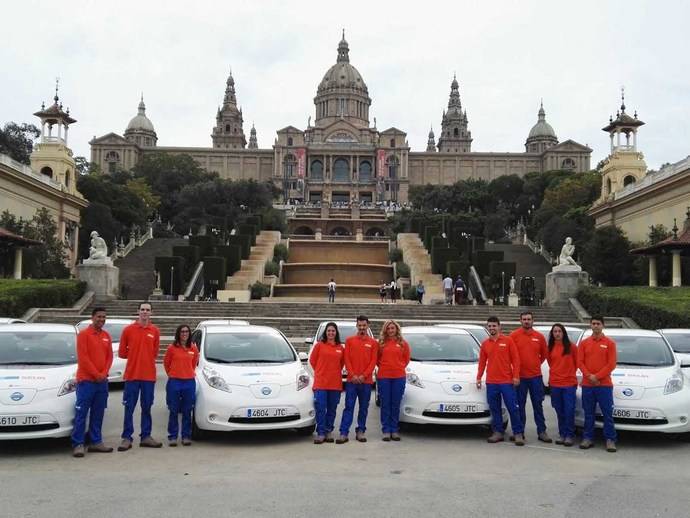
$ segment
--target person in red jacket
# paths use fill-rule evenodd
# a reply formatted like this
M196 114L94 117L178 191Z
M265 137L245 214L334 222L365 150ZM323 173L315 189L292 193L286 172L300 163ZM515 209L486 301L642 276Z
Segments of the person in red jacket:
M499 318L492 316L487 319L487 329L490 336L481 343L480 354L476 383L478 390L482 387L482 377L486 369L486 392L492 420L492 434L486 441L490 443L497 443L504 440L504 428L502 416L502 400L509 414L515 443L518 447L524 445L524 430L517 402L516 388L519 384L520 358L516 345L510 337L501 334Z
M616 366L617 353L615 342L603 334L604 320L602 316L592 316L590 322L592 334L581 342L578 348L578 367L582 373L582 404L585 417L583 436L583 440L580 445L581 450L593 447L595 416L595 410L598 403L603 419L604 436L606 440L606 449L610 452L616 452L616 432L613 417L613 386L611 375Z
M343 444L349 441L348 436L353 419L355 403L359 399L359 406L355 439L360 442L368 442L365 436L367 419L373 381L373 373L376 366L378 355L378 342L369 335L369 318L361 314L356 320L357 334L346 339L344 356L347 373L347 381L345 385L345 405L341 419L340 430L340 437L336 440L336 444Z
M533 329L533 315L531 311L525 311L520 314L521 327L515 330L510 334L510 338L515 342L520 356L520 383L517 389L518 403L523 429L526 424L526 405L528 393L530 397L539 441L547 443L553 442L546 432L546 424L543 409L543 401L545 397L543 380L541 370L541 365L547 359L548 353L546 341L543 335Z
M195 370L199 360L199 352L197 346L191 342L191 328L185 323L176 328L174 343L167 348L164 360L164 368L169 378L166 387L166 400L169 411L168 432L168 443L172 448L177 446L179 426L179 414L181 414L182 428L181 437L183 446L191 446L192 412L194 407L196 387L195 380Z
M570 341L565 327L558 323L553 325L550 331L548 341L548 362L550 370L549 381L551 396L551 403L557 416L559 436L555 443L569 447L573 445L575 434L575 425L574 421L575 413L577 379L576 375L577 367L577 346Z
M133 439L133 416L137 401L140 397L141 413L141 424L140 447L160 448L163 444L151 437L152 425L151 410L154 400L154 392L156 377L156 361L160 346L160 333L158 328L151 323L152 305L148 302L143 302L139 304L138 315L138 320L124 328L121 335L118 353L119 357L127 360L123 377L125 381L123 393L124 419L122 441L118 447L118 451L126 451L131 448Z
M388 320L383 325L379 341L377 385L381 407L380 407L383 441L400 441L399 428L399 420L400 408L405 389L406 377L406 368L410 360L410 348L408 343L402 338L400 325L392 320Z
M314 379L313 386L317 437L314 440L314 444L322 444L326 442L334 442L332 434L334 427L337 409L342 389L342 369L344 365L344 348L342 344L337 326L333 321L326 324L324 332L310 354L309 361L314 371Z
M79 333L77 339L77 380L75 414L74 424L71 439L73 450L73 456L79 458L84 457L85 447L85 432L87 415L89 419L88 431L90 439L89 452L109 453L113 451L113 447L108 447L103 444L101 430L108 397L108 375L113 360L112 341L108 332L103 329L106 319L106 309L99 306L93 308L91 318L92 322L90 326Z

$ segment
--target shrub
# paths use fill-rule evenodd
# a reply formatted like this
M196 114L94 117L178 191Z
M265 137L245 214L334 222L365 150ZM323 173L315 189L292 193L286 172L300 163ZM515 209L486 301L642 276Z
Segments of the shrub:
M249 224L241 224L237 226L237 233L240 235L247 235L251 236L251 244L253 247L256 243L256 236L259 230L257 226Z
M228 243L238 245L241 247L242 259L248 259L250 255L252 246L251 242L252 236L246 235L233 235L228 237Z
M224 257L216 256L207 256L202 259L204 262L204 292L207 294L215 293L215 291L224 289L226 284L227 276L226 261Z
M431 260L433 273L444 275L448 273L445 270L447 262L452 261L460 260L461 254L459 249L453 248L433 248L431 254Z
M389 253L389 259L391 263L396 262L402 261L403 259L403 254L401 249L397 248L393 248Z
M174 246L172 249L172 256L184 257L185 261L184 277L185 281L190 279L199 261L200 255L199 247L189 245L191 246Z
M251 287L251 299L257 300L270 295L270 286L265 284L261 282L255 282Z
M274 246L273 258L275 262L279 262L280 260L287 261L289 255L289 251L286 245L278 244Z
M470 264L468 261L460 260L455 261L448 261L446 264L446 270L452 279L456 279L459 274L467 284L469 277L469 270Z
M407 264L402 261L398 261L397 263L396 261L396 267L397 275L401 277L405 277L408 278L410 277L410 268Z
M197 246L199 249L199 256L202 257L210 255L212 252L212 248L215 244L215 240L214 236L210 235L198 235L189 237L189 246Z
M417 300L417 297L416 286L409 286L404 289L403 294L404 299L409 300Z
M278 275L279 271L279 264L272 260L271 261L267 261L265 264L264 274L267 275Z
M17 318L22 316L27 310L33 307L68 307L73 305L84 293L86 289L86 283L74 280L30 279L17 280L11 279L0 279L0 315Z
M230 244L232 245L215 246L215 255L226 259L226 275L229 276L241 269L242 251L240 245Z

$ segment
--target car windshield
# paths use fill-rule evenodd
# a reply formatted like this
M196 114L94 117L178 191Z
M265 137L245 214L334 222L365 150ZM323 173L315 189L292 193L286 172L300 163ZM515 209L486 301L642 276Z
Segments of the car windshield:
M664 335L667 340L670 344L673 350L678 353L690 353L690 333L665 333Z
M340 337L342 343L344 343L348 337L353 336L357 334L357 330L356 323L347 323L337 324L338 329ZM314 343L320 340L325 330L326 324L321 324L318 329Z
M474 338L470 335L450 333L410 333L404 336L411 349L411 359L415 361L437 361L460 362L478 362L479 354L479 347Z
M74 332L20 332L0 332L0 365L64 365L76 363L76 336Z
M612 339L616 342L617 350L617 365L622 366L628 365L635 366L663 367L674 365L674 358L672 352L661 337L645 336L617 336Z
M236 333L229 332L225 333L210 333L206 335L203 349L205 358L209 361L220 363L287 363L295 361L296 357L292 348L282 336L270 333Z
M487 338L489 337L488 331L486 329L482 328L471 328L466 330L481 343L483 341Z
M567 328L566 331L569 339L571 343L577 343L583 334L585 330L574 328ZM549 337L552 327L550 326L543 326L539 327L535 326L535 330L539 331L545 338L548 342Z
M110 334L112 342L115 343L119 342L123 329L130 323L110 323L106 321L103 328L105 330ZM81 323L77 326L80 331L87 328L90 324L90 321L85 323Z

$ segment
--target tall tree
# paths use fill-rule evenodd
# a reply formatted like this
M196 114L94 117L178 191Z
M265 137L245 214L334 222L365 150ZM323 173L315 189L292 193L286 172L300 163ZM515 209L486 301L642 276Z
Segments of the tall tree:
M588 271L594 282L600 282L609 286L618 286L632 284L640 281L634 277L633 258L629 253L631 245L625 234L620 228L613 226L608 226L594 230L592 237L585 245L582 256L583 269Z
M33 141L40 135L40 131L35 125L26 123L18 124L14 122L8 122L0 131L0 153L8 155L15 160L29 166L30 162L30 156L33 149Z

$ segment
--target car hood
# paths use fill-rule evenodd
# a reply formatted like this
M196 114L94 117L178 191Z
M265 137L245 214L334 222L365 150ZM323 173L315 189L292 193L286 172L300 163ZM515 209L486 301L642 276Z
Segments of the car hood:
M614 395L617 397L621 396L625 399L635 399L636 395L642 396L643 392L636 392L636 388L642 389L663 388L670 377L674 375L680 375L680 370L674 366L659 368L644 368L619 366L611 373L611 377L614 388Z
M440 383L447 381L459 381L474 382L476 378L478 363L452 363L411 361L408 366L408 371L414 372L422 380Z
M232 385L247 386L264 383L284 385L291 383L295 383L297 375L304 370L300 361L283 364L243 364L239 365L219 364L206 361L200 364L200 368L207 368L213 370L223 377L228 384Z
M0 403L4 405L18 405L30 403L39 391L48 390L59 390L63 383L76 375L76 364L60 366L13 366L9 368L5 366L0 366Z

